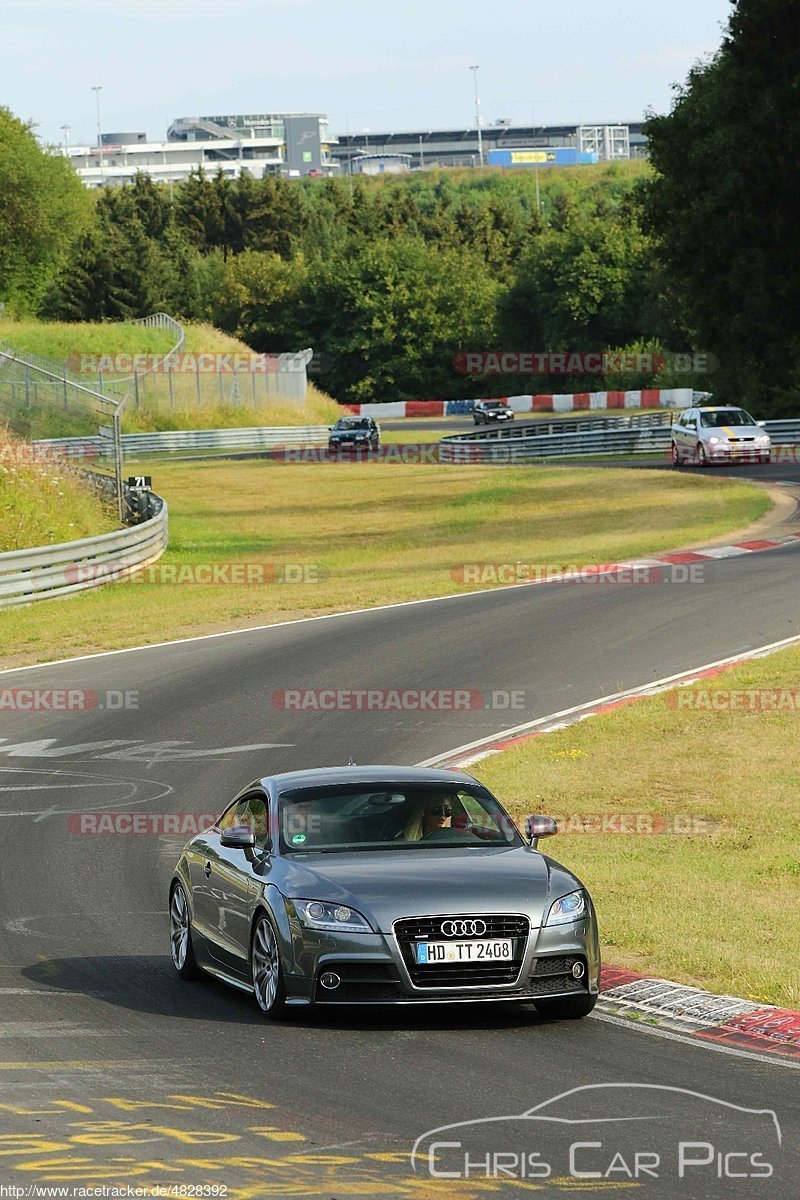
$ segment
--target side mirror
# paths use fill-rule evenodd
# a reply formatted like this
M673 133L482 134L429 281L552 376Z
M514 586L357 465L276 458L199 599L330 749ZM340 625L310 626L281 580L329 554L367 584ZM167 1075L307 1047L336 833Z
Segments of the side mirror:
M761 427L765 427L766 422L764 420L760 420L756 422L757 426Z
M558 833L558 826L554 818L537 814L526 816L524 823L524 834L531 847L536 848L540 837L552 836Z
M256 844L255 831L249 826L244 825L240 826L233 826L222 831L220 838L221 845L230 848L243 850L249 859L252 855Z

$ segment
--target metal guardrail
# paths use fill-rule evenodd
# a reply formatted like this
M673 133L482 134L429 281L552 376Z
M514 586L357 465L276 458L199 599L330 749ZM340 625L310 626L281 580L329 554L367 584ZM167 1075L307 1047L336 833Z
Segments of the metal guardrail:
M591 416L553 420L540 419L526 414L517 414L517 420L485 426L476 426L474 431L467 434L455 434L447 436L482 440L505 439L610 429L623 429L670 425L679 411L659 410L649 413L627 416L621 414L602 417Z
M315 447L327 444L329 426L247 427L246 428L170 431L122 435L121 440L123 457L127 458L159 453L172 453L207 450L244 449L270 449L285 446L301 446ZM60 439L56 442L43 441L34 443L34 450L44 453L49 449L67 456L107 455L111 449L107 436L100 435L94 439Z
M492 463L513 463L561 457L588 457L605 455L652 454L665 455L671 444L671 424L639 424L626 428L612 428L596 429L593 421L591 429L543 434L539 433L516 437L506 436L489 440L469 434L449 435L440 443L440 461L451 463L485 462ZM800 420L766 421L763 427L772 439L773 446L800 444Z
M661 425L626 429L610 429L582 432L567 432L487 441L473 438L469 435L447 436L440 445L440 461L454 463L482 462L511 464L521 462L559 457L587 457L608 454L663 454L670 446L670 426Z
M0 555L0 608L47 599L64 597L99 586L123 575L126 570L143 567L155 561L166 550L168 535L168 511L166 502L159 497L153 497L156 515L143 523L110 533L61 544L9 552Z

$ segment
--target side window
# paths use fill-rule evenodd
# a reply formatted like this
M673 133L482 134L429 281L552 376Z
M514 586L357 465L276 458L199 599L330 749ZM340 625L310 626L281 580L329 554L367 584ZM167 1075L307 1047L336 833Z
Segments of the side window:
M246 826L252 828L255 834L257 847L264 850L270 842L267 806L265 798L261 795L251 795L230 806L223 815L218 824L221 830L236 826Z

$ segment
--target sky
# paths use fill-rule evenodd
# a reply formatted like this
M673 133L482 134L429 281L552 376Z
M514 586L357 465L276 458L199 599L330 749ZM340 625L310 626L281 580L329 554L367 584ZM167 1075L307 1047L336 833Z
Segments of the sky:
M0 0L0 102L22 119L32 119L42 140L60 144L66 133L71 146L96 140L95 84L100 86L101 128L106 132L145 130L150 140L161 140L174 117L218 114L299 111L328 113L333 133L474 127L474 77L468 68L477 63L483 124L507 117L515 124L640 121L646 109L668 111L674 83L682 82L692 64L718 48L730 10L729 0L467 0L338 0L29 0L13 5Z

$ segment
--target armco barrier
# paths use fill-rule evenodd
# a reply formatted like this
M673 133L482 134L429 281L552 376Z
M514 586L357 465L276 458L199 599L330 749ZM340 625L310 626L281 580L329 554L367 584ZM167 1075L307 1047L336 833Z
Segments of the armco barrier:
M478 426L471 433L450 435L444 440L467 439L474 441L505 441L509 439L521 439L556 434L589 432L606 429L631 429L670 425L674 414L670 412L660 410L649 413L639 413L628 416L623 415L588 417L567 417L552 421L541 419L521 423L507 422Z
M476 462L509 464L556 457L583 457L608 454L664 454L670 445L670 425L647 425L622 428L583 431L563 432L515 438L487 439L470 435L455 435L447 437L440 442L440 461L454 464Z
M209 450L274 448L286 445L314 447L327 444L329 426L313 426L277 427L169 431L135 434L123 434L121 439L123 456L128 458L157 453L171 453ZM95 453L102 456L110 453L110 441L101 435L93 439L64 439L34 442L34 451L40 453L51 452L62 455Z
M168 512L166 503L159 497L154 497L157 513L150 520L115 532L61 544L0 554L0 608L42 600L63 597L102 585L126 568L143 567L155 561L166 550L168 535Z
M537 427L533 432L529 426L515 433L511 424L478 430L473 433L448 435L440 442L440 461L454 463L480 462L495 463L513 463L559 457L585 457L601 455L653 454L666 455L671 445L671 424L652 423L647 413L617 424L601 418L604 428L597 428L597 422L578 422L568 421L546 424L550 432L544 433ZM800 420L790 421L766 421L763 426L776 447L800 444Z

